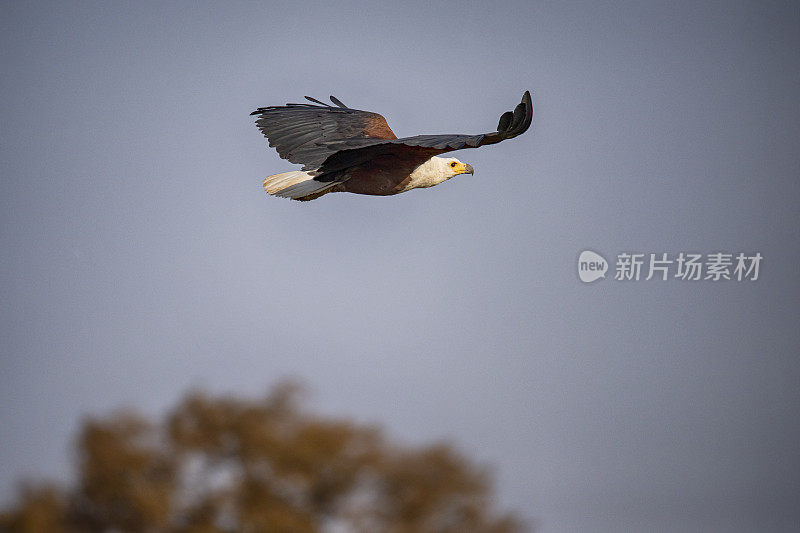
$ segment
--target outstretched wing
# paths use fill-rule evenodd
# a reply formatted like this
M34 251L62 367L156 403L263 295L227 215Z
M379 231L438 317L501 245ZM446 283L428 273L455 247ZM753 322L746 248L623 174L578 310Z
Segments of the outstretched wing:
M303 164L303 170L311 170L319 168L325 160L342 148L334 148L345 143L393 140L397 138L388 125L384 117L376 113L348 108L339 100L332 96L330 97L336 108L307 96L308 100L317 104L288 104L284 106L272 106L259 108L251 114L260 116L256 121L257 126L268 139L270 146L275 147L281 157L298 164Z
M384 140L373 138L349 139L329 144L328 147L333 150L320 169L321 173L334 172L366 161L380 154L403 153L419 153L423 160L433 155L468 148L474 148L497 143L520 135L528 129L532 122L534 110L532 99L529 91L525 91L521 101L513 110L502 114L495 132L473 135L450 134L436 135L422 135Z
M513 111L505 112L500 118L496 132L474 135L423 135L398 139L394 142L399 144L437 149L444 152L493 144L518 136L525 132L532 123L533 115L533 104L530 92L526 90L521 101Z

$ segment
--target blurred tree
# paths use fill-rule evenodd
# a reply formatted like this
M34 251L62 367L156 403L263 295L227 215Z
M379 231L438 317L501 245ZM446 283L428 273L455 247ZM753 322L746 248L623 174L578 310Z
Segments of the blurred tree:
M174 532L178 533L255 532L330 532L443 533L457 532L500 533L522 531L522 524L511 515L497 517L492 513L487 473L473 466L446 444L414 449L390 444L377 428L316 417L298 408L298 387L282 383L263 401L212 398L199 393L189 394L162 424L152 424L132 412L123 412L106 419L85 421L78 440L78 484L69 492L50 486L22 486L16 506L0 515L0 530L12 532Z

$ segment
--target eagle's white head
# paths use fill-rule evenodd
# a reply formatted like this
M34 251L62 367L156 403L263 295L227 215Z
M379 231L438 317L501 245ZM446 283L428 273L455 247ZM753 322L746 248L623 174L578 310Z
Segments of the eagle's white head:
M464 163L455 158L445 158L434 156L416 168L412 173L408 189L415 188L421 188L434 186L460 174L473 174L474 170L472 166Z

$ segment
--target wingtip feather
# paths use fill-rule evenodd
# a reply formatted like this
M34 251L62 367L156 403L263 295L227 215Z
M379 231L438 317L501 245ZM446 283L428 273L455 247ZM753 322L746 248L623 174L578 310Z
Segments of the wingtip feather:
M331 95L330 97L331 101L339 107L344 109L348 109L348 107L344 104L337 98L335 96Z

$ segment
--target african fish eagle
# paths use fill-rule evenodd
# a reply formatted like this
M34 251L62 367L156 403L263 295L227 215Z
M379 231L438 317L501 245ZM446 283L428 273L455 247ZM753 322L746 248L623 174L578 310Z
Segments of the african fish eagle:
M533 116L533 105L530 93L526 91L515 109L502 114L496 132L474 135L446 134L397 138L381 114L349 108L334 96L330 96L333 106L308 96L304 98L315 103L290 104L259 108L250 115L258 115L256 124L282 158L303 166L301 170L271 175L263 181L264 188L269 194L303 201L312 200L330 192L347 192L370 195L395 195L412 189L434 186L460 174L473 174L473 167L454 158L441 158L438 154L497 143L524 133L530 126Z

